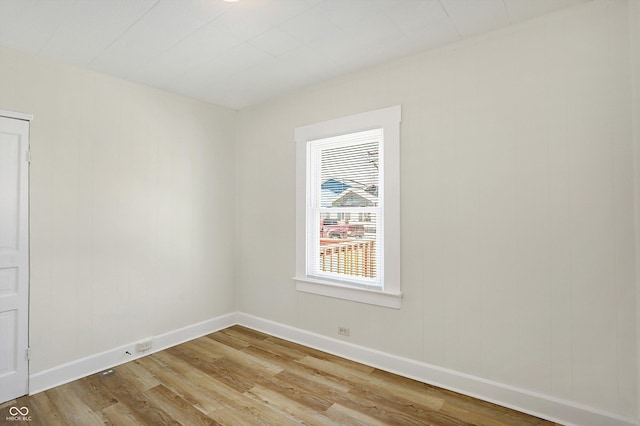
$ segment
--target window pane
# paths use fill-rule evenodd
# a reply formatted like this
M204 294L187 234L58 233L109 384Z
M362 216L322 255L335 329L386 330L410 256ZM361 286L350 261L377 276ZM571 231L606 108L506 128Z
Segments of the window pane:
M320 157L320 205L325 208L364 207L373 207L378 206L379 172L378 167L379 145L378 140L374 141L322 149Z
M379 231L382 221L381 207L382 203L380 185L382 172L379 157L383 130L380 128L311 141L309 147L309 204L307 212L307 240L308 244L307 273L311 275L323 276L369 286L381 286L378 273L381 269L382 243Z
M318 270L319 273L333 273L355 278L372 279L377 278L376 227L376 213L349 214L353 218L358 220L339 220L340 215L345 215L350 213L322 213L320 223Z

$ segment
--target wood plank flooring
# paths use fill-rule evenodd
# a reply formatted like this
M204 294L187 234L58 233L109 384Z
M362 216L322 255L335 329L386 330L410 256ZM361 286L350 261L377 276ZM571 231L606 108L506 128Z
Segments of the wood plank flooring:
M31 425L237 425L443 425L552 425L544 420L395 375L239 326L229 328L128 363L115 368L116 373L103 377L93 375L32 396L23 397L0 405L0 425L9 415L10 407L28 407Z

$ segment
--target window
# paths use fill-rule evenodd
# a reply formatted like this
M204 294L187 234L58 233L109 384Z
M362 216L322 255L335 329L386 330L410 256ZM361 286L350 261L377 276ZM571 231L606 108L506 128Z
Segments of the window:
M307 177L306 240L307 251L306 276L348 281L353 284L381 288L382 284L378 269L383 255L382 234L380 223L382 202L378 194L371 188L378 188L380 172L379 155L382 128L375 129L309 141L307 143ZM368 221L354 219L368 214Z
M401 298L400 285L399 166L399 143L400 105L301 127L296 129L296 274L295 278L297 289L301 291L389 307L399 308Z

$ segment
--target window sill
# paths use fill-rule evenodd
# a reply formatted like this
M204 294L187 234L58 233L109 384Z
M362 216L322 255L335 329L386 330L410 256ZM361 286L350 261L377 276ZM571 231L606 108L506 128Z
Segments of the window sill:
M296 284L296 289L303 292L352 301L391 308L400 309L401 305L402 293L395 293L379 290L369 289L337 284L333 282L320 279L305 277L294 277Z

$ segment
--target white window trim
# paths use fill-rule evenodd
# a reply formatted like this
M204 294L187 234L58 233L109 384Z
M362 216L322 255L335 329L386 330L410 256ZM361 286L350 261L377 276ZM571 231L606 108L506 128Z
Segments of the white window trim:
M297 290L304 292L398 309L401 305L402 294L400 284L400 138L401 105L389 107L330 120L301 127L295 129L296 156L296 274L294 278ZM384 204L384 261L383 282L384 288L380 289L358 287L345 282L321 279L307 276L306 269L306 214L307 142L314 140L371 129L383 127L384 139L383 160L385 165L384 176L385 199Z

